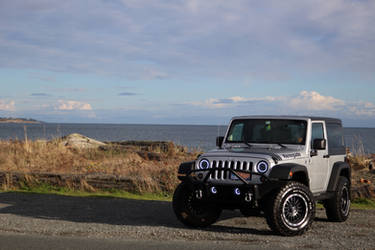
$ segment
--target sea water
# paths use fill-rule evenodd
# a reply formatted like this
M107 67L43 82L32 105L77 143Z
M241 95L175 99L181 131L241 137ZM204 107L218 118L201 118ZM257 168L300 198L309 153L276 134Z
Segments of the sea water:
M203 125L156 125L134 124L71 124L65 123L59 124L53 123L31 124L18 124L0 123L0 139L4 140L11 139L16 139L23 140L26 134L28 139L34 140L39 139L49 139L58 138L73 133L77 133L102 141L148 140L153 141L172 141L176 144L186 146L191 149L195 148L205 151L215 148L215 137L224 135L227 126ZM375 128L344 128L344 139L346 146L355 152L359 150L364 150L364 153L375 153Z

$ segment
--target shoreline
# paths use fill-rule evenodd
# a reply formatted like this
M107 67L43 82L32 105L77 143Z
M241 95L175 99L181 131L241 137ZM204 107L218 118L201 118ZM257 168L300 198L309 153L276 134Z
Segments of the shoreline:
M43 122L37 121L28 120L16 119L3 119L5 120L0 119L0 123L10 123L25 124L40 124Z

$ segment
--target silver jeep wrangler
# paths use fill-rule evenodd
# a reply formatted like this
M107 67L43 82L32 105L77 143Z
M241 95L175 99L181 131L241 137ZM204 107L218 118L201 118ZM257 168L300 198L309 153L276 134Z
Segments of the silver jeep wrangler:
M268 224L274 232L287 236L300 235L309 229L314 219L316 202L323 202L328 220L344 222L349 216L351 200L350 196L351 178L350 168L345 158L345 149L341 132L342 126L341 120L332 118L316 117L282 116L245 116L232 118L224 137L218 137L216 143L218 148L201 155L194 161L182 163L178 170L178 178L182 181L176 189L173 198L173 209L178 219L185 225L195 227L202 227L210 225L218 219L223 209L239 209L244 216L264 214Z

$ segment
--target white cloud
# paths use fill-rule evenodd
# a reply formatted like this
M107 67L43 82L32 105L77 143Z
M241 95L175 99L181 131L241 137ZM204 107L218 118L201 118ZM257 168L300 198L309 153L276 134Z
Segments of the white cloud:
M168 74L162 71L154 69L145 69L141 77L141 79L145 80L164 79L168 77Z
M17 67L74 72L88 72L123 75L133 78L142 78L145 73L143 69L151 64L162 73L149 72L150 77L163 78L167 75L178 74L190 76L193 71L203 75L221 75L229 72L233 75L244 75L250 71L263 72L261 76L268 76L273 72L284 72L293 73L296 66L305 71L340 69L344 68L350 72L363 71L372 74L374 66L375 6L375 1L328 0L252 1L243 0L233 1L201 1L197 0L175 1L154 0L91 1L89 5L79 1L56 1L36 0L32 1L9 1L2 3L0 10L0 49L3 55L0 59L0 67ZM84 14L80 11L83 7L87 10Z
M375 104L368 102L357 102L359 103L355 103L349 107L350 112L354 113L355 115L360 116L375 117Z
M299 95L297 97L291 98L289 102L288 101L288 105L295 109L312 110L316 111L323 110L331 110L329 111L339 110L342 106L346 105L344 101L330 96L324 96L314 91L309 92L307 91L301 91Z
M239 96L233 96L235 97L223 98L211 98L202 102L192 102L189 104L196 106L201 106L209 108L220 108L239 105L247 104L257 102L272 102L280 100L280 97L273 97L269 96L257 98L247 98Z
M9 101L1 100L0 98L0 110L5 111L14 111L15 109L15 101L11 100Z
M298 96L279 96L273 97L271 96L252 98L237 96L226 98L211 98L201 102L191 102L190 105L219 110L226 108L235 108L231 110L238 112L243 110L246 112L251 109L251 112L261 113L266 110L278 114L282 113L284 114L327 115L347 117L357 116L358 117L375 117L375 104L370 102L349 102L330 96L325 96L315 91L307 91L305 90L300 92Z
M57 110L92 110L91 104L82 102L77 101L69 100L58 100L58 104L56 107Z

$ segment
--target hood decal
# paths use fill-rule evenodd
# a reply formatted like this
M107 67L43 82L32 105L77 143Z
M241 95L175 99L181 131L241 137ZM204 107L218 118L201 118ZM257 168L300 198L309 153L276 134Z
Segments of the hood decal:
M301 155L301 153L297 152L293 153L288 153L280 154L285 158L294 158L302 156Z

